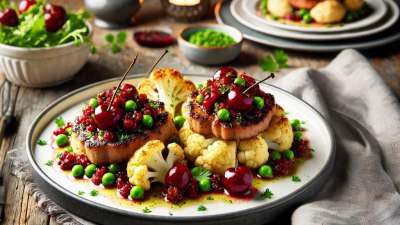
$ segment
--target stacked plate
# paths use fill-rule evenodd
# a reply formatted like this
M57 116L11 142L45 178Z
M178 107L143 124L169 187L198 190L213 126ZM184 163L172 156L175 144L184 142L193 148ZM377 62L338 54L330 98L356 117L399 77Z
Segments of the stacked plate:
M350 23L343 24L343 26L330 27L326 26L313 27L299 26L287 24L278 21L267 19L259 13L259 7L261 0L230 0L220 2L216 9L216 17L218 22L238 28L243 33L245 38L266 45L282 48L305 51L326 52L339 51L346 48L367 49L379 47L400 40L400 33L399 6L392 0L366 0L367 4L372 10L371 14L360 20Z

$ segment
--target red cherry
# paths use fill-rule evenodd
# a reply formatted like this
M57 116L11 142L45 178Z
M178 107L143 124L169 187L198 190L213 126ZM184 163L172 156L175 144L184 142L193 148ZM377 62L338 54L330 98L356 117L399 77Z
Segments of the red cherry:
M129 92L135 95L138 95L138 92L135 86L130 84L124 83L126 84L123 84L120 88L121 90L125 92Z
M191 180L192 176L191 172L187 167L187 166L181 163L178 163L169 169L165 177L165 183L169 186L173 186L177 187L182 190L186 188L189 184Z
M244 112L252 110L254 106L253 103L253 98L251 97L247 97L244 95L242 93L239 89L240 88L235 88L228 93L227 103L229 107L235 111L242 112Z
M16 12L12 9L6 9L2 12L0 12L0 21L3 25L8 26L17 26L19 22L18 16Z
M113 130L118 124L121 118L122 114L119 110L112 108L108 111L106 106L99 106L95 108L94 119L96 123L96 124L100 129L105 130Z
M213 77L214 80L218 80L225 77L237 77L237 71L230 67L223 67L221 68L215 72L214 76Z
M59 30L64 24L66 20L66 12L64 8L60 6L49 4L47 4L45 8L46 13L45 14L45 23L47 31L51 32L55 32Z
M229 168L226 170L222 179L223 184L225 188L230 194L235 195L242 195L249 191L252 183L253 177L251 171L248 167L244 166L239 166L235 171L235 168Z
M20 14L26 11L32 6L36 4L36 1L32 0L24 0L20 2L19 5L18 10Z

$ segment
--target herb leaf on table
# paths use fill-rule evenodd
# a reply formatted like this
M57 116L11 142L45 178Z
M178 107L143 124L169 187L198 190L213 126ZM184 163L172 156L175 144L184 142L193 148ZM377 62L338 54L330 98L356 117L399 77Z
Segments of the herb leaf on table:
M288 62L288 57L286 53L282 50L275 50L273 54L273 57L269 55L265 56L261 61L261 63L260 65L263 70L263 71L274 72L281 68L286 68L288 67L287 60Z

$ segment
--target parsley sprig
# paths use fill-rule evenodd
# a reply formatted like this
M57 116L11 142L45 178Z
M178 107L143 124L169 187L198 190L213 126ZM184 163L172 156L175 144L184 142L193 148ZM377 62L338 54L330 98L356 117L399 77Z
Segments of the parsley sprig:
M114 54L120 52L123 47L125 47L126 43L127 33L123 31L122 31L120 32L119 32L115 35L111 34L113 33L108 33L105 35L105 39L107 43L104 46L103 44L103 48L111 49L109 50Z
M63 116L60 116L56 118L55 121L56 124L58 128L61 128L65 126L65 123L62 117Z
M271 72L275 72L279 69L288 67L287 60L288 62L288 57L286 53L282 50L275 50L273 54L273 57L269 55L262 59L260 66L265 71Z
M273 195L273 193L268 189L270 188L266 188L266 190L260 195L263 197L267 199L271 199Z
M192 169L191 172L194 178L199 181L203 179L204 178L208 178L212 175L210 171L202 167L196 167Z

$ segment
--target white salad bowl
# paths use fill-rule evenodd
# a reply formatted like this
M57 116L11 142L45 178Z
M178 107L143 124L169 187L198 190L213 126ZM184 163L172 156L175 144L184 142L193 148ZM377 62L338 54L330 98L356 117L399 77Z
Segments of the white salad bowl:
M31 48L17 47L8 45L0 44L0 70L10 82L21 86L39 88L57 85L72 79L75 74L83 67L87 60L90 52L88 44L83 44L79 46L75 46L74 42L72 42L52 47ZM90 33L89 35L91 35L92 30L89 24Z

